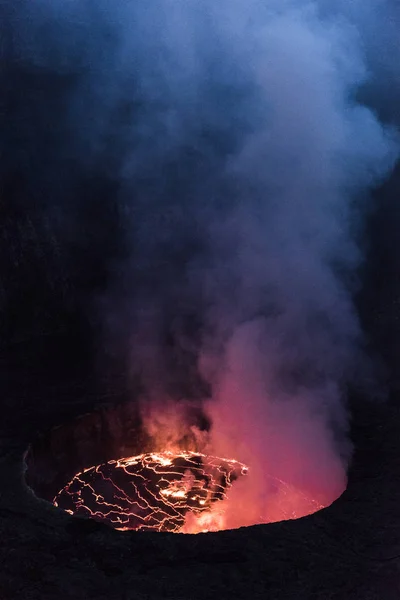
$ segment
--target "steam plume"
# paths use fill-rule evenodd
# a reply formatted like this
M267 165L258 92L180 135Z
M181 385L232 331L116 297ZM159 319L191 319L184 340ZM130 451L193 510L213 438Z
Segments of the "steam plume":
M381 16L389 11L389 2L352 3L352 8L332 11L325 2L247 0L130 2L48 2L41 0L26 7L30 14L20 27L24 34L19 53L41 67L78 75L69 92L65 119L74 133L73 158L88 169L100 165L118 184L118 205L123 224L120 234L127 258L114 264L112 283L101 305L109 323L108 344L127 353L132 379L141 383L144 421L156 436L155 418L165 404L175 420L186 421L186 408L171 410L171 402L192 401L201 407L212 425L206 442L216 454L234 456L250 465L248 501L254 509L248 522L260 520L271 495L263 474L268 472L325 501L343 490L348 452L345 392L348 381L360 375L362 336L352 297L357 288L357 270L362 260L363 217L369 208L368 190L388 174L398 154L394 132L380 124L375 114L357 101L357 92L369 79L366 59L374 70L374 15L379 4ZM188 409L190 427L198 428L198 418ZM29 32L46 32L40 40Z

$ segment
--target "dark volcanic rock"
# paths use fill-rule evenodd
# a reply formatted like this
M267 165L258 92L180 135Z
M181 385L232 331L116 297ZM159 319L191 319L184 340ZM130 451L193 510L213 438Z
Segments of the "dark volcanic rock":
M176 600L273 598L279 599L396 599L400 592L400 486L397 474L400 464L400 409L392 405L372 405L354 406L353 435L357 448L349 477L348 489L332 506L308 517L298 520L197 536L154 533L117 532L106 526L90 521L71 517L36 498L25 484L23 474L23 454L27 441L24 429L9 442L10 436L4 435L0 465L0 509L1 555L0 592L2 600L72 598L172 599Z

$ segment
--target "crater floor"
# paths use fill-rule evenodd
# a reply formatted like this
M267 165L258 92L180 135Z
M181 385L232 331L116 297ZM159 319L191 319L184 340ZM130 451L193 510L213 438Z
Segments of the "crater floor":
M193 536L164 533L118 532L102 524L72 517L37 499L25 484L23 470L23 455L34 433L45 423L49 427L91 409L97 400L79 391L85 386L57 390L57 406L52 408L49 398L32 402L20 397L19 404L13 395L3 399L15 408L5 412L0 427L0 599L5 600L89 599L154 600L167 598L182 600L216 599L221 600L268 598L279 600L321 599L398 600L400 593L400 408L392 404L384 405L354 404L352 434L356 447L347 490L332 506L303 519L241 529Z

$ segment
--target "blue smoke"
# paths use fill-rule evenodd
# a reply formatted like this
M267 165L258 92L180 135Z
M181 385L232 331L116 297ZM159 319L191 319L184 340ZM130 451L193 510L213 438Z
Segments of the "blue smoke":
M38 74L51 73L55 79L50 96L38 91L38 108L27 119L39 114L43 120L25 127L31 137L19 143L32 155L32 162L21 152L37 194L39 182L44 213L55 221L63 248L73 238L80 250L102 242L107 228L105 202L115 206L114 240L105 282L98 286L93 301L103 328L102 344L119 359L127 362L132 380L140 380L145 395L181 398L213 396L229 362L232 340L240 339L243 326L254 332L245 336L247 350L262 377L265 394L293 402L307 395L311 412L322 413L324 422L345 429L344 388L349 379L358 376L363 337L353 300L362 258L363 219L370 209L369 190L388 175L399 155L395 130L380 123L375 113L360 103L358 91L393 68L389 47L395 38L391 33L382 66L377 59L377 29L390 8L387 2L336 4L334 10L325 2L238 0L81 1L40 0L14 4L7 17L12 21L14 61ZM84 178L112 182L111 201L99 192L81 193Z

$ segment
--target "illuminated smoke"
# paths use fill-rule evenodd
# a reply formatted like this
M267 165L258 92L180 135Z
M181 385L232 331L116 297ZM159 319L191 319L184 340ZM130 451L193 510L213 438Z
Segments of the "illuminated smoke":
M70 88L65 117L73 141L68 137L70 159L87 168L101 170L118 182L118 208L122 224L120 234L127 259L114 262L109 288L98 303L105 319L107 349L128 366L132 389L140 390L144 426L159 449L161 441L172 447L188 430L201 452L237 458L249 465L249 476L232 489L232 497L248 511L238 511L234 501L226 516L232 524L240 512L241 525L278 515L287 484L325 505L345 488L347 463L351 450L347 438L346 385L359 383L366 371L362 356L363 339L352 298L358 286L357 270L360 265L363 218L369 208L368 189L386 176L398 155L393 131L381 125L375 114L357 101L357 91L369 81L362 44L372 48L375 9L387 14L389 3L352 3L353 9L333 10L324 2L240 0L132 2L41 1L26 5L28 18L19 25L26 43L19 46L21 59L69 75L79 73ZM202 408L203 422L187 407L192 402ZM285 483L273 491L270 477Z

